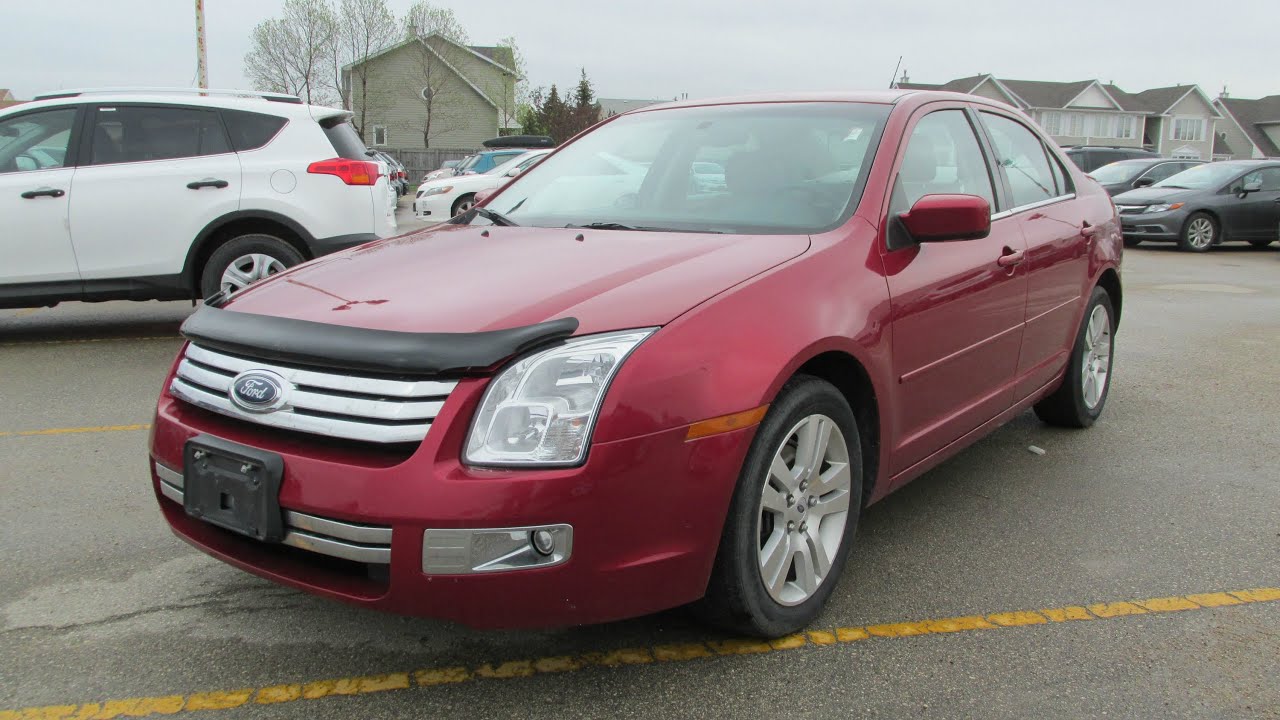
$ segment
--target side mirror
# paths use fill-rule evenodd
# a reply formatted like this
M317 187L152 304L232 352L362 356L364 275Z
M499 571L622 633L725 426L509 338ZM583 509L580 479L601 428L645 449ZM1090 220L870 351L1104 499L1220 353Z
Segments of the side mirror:
M1155 182L1154 178L1146 177L1142 177L1133 182L1133 188L1142 188L1152 186Z
M1260 181L1254 181L1244 183L1240 190L1240 194L1243 196L1253 192L1259 192L1262 186Z
M902 213L897 217L913 241L920 243L979 239L987 237L990 231L990 205L986 199L978 196L958 194L932 194L920 198L908 212Z
M515 177L521 174L522 170L520 167L515 167L510 170L506 175L508 177Z
M475 205L482 205L486 201L495 193L495 189L484 189L475 193L473 200Z

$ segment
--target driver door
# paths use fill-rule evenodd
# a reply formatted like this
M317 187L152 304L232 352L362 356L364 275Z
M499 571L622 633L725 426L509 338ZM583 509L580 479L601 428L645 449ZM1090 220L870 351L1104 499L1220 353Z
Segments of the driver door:
M1232 183L1228 191L1235 193L1228 203L1230 213L1227 220L1226 239L1245 240L1267 239L1275 240L1280 231L1280 167L1258 169ZM1238 194L1241 187L1254 182L1259 183L1260 190L1248 193L1244 198Z
M78 284L80 278L69 231L69 202L75 168L69 164L69 151L78 110L75 106L16 114L0 120L0 216L5 224L0 239L0 299L8 295L31 297L31 284L64 283ZM65 294L65 287L51 294Z

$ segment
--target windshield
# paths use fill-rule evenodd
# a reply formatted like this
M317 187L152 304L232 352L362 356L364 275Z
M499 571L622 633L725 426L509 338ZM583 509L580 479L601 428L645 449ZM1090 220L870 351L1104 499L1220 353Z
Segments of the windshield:
M1232 179L1243 172L1244 168L1218 163L1210 163L1192 167L1154 184L1153 187L1164 187L1198 189L1215 188L1225 184Z
M456 164L454 169L460 173L464 170L469 169L479 160L479 155L471 155Z
M519 155L509 157L505 159L498 165L486 172L486 174L498 175L502 175L526 161L534 154L532 153L524 153Z
M1089 174L1101 184L1111 184L1128 182L1134 178L1142 171L1152 164L1148 161L1119 161L1100 167Z
M516 178L489 206L516 224L543 227L608 225L623 229L756 233L811 233L837 226L858 201L888 106L850 103L774 103L683 108L626 115L603 125Z

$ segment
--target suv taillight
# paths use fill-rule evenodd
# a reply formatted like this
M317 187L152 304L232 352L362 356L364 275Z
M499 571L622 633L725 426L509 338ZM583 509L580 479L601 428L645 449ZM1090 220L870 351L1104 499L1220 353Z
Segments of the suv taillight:
M379 165L374 162L335 158L316 162L309 165L307 172L311 174L324 174L333 175L341 179L347 185L375 186L379 175Z

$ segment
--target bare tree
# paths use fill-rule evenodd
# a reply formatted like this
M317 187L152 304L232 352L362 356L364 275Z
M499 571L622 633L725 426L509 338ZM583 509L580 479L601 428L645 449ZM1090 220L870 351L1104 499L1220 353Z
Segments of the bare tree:
M300 96L309 104L331 102L325 77L329 70L328 60L331 56L336 33L336 20L327 0L285 0L283 17L262 22L253 29L252 48L245 58L246 73L257 89L294 93Z
M385 0L341 0L336 14L337 22L336 40L332 45L332 87L341 99L342 107L355 111L355 127L363 138L369 117L376 117L386 100L384 89L370 83L371 66L367 61L375 54L396 42L400 35L397 23ZM350 64L350 70L344 73L343 68Z
M415 82L409 84L408 91L422 106L422 132L424 147L430 147L434 139L455 129L457 107L456 96L464 90L456 69L458 64L456 60L468 40L464 29L451 10L434 6L424 0L413 5L405 16L404 24L406 37L417 41L414 46L414 62Z

